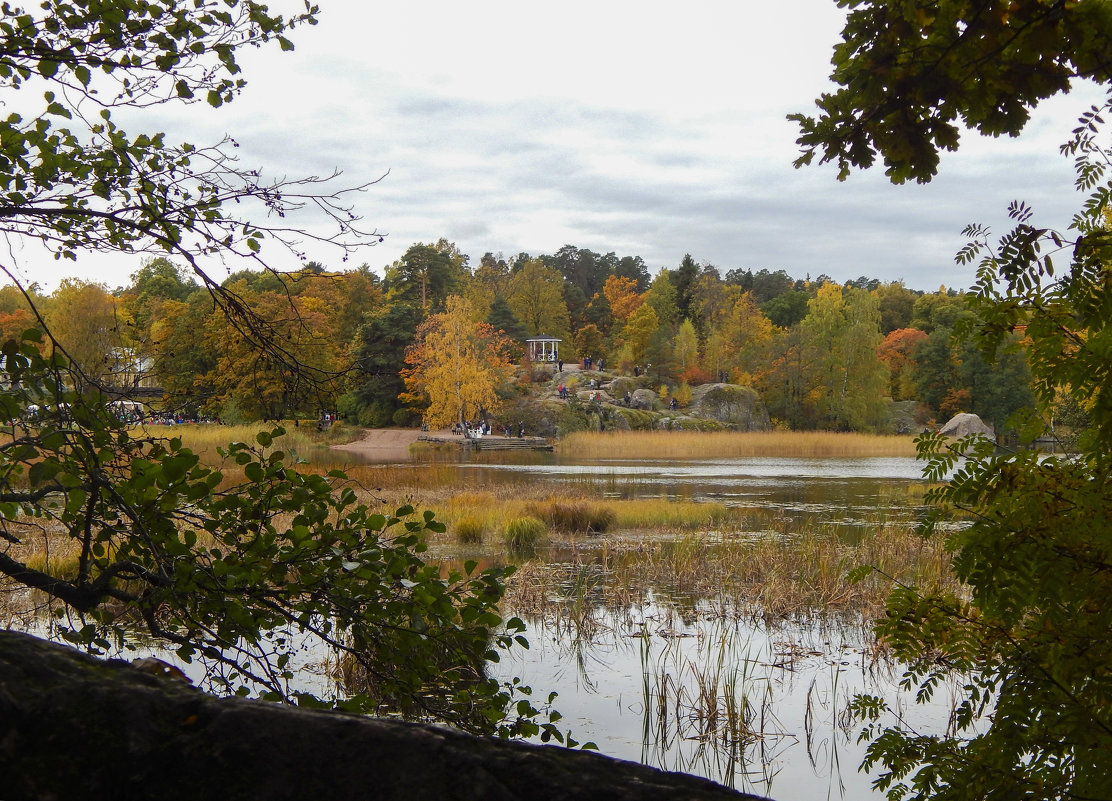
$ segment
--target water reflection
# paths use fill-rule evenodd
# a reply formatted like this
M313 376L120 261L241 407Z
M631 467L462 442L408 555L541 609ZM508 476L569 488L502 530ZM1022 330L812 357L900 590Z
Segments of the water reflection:
M556 589L561 599L558 614L528 619L532 648L503 661L496 669L502 677L518 676L538 690L560 692L557 706L575 737L596 742L602 753L708 777L745 791L789 801L818 798L881 798L871 790L871 777L857 773L865 751L847 708L856 692L883 696L898 710L898 667L875 658L871 635L860 621L818 616L769 624L708 598L671 598L661 589L645 603L622 608L606 607L597 588L603 581L588 549L566 554L554 547L547 560L566 572ZM569 461L552 454L478 454L449 468L468 486L546 483L577 486L602 498L633 499L649 497L716 503L737 509L752 509L754 525L818 523L851 540L867 536L879 521L906 521L920 515L923 486L919 463L913 458L810 459L758 458L675 461L617 460ZM917 729L944 731L950 709L944 691L931 706L911 709Z
M767 624L711 598L670 597L660 589L645 602L618 609L602 605L602 567L587 549L553 550L552 559L570 568L557 590L564 603L560 616L528 618L530 650L514 650L494 668L500 678L520 677L541 695L556 690L562 725L582 741L593 740L604 754L701 775L743 790L787 801L821 798L879 799L870 787L871 778L856 772L864 753L846 709L854 693L867 692L884 697L898 710L898 668L875 658L870 635L859 621L822 617ZM605 498L630 499L652 497L709 502L758 511L767 519L818 522L865 536L878 519L903 520L917 516L923 487L919 463L910 458L811 459L758 458L675 461L622 460L570 461L550 453L445 454L397 465L399 470L414 470L435 461L440 483L472 487L545 483L581 486ZM298 666L298 684L325 697L333 691L323 654L306 652ZM940 692L930 706L907 710L919 731L944 730L950 709L946 693ZM197 663L187 667L196 682L206 678Z
M455 452L449 455L439 451L398 467L435 463L443 481L461 485L491 487L545 482L557 486L575 486L606 499L666 498L670 500L720 503L732 508L754 508L792 520L859 528L876 523L878 519L908 520L921 512L920 501L924 485L921 473L922 464L912 457L838 458L748 458L693 460L571 460L546 452Z
M896 706L897 667L876 658L867 632L857 621L795 620L772 625L744 616L723 616L722 609L704 600L689 615L679 615L672 605L651 600L644 605L618 610L594 607L591 622L574 629L555 619L529 619L531 648L503 661L496 669L501 677L518 676L535 688L560 692L556 705L565 717L562 723L579 740L593 740L604 754L643 762L665 769L702 775L744 791L788 801L819 798L881 798L870 787L871 778L856 771L865 753L848 708L854 693L867 692L885 697ZM947 694L941 691L932 705L914 708L915 726L922 731L944 730L950 709Z

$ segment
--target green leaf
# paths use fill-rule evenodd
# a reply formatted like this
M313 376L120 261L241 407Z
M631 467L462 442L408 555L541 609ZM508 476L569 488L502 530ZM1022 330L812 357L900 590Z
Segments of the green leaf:
M69 109L57 102L54 102L49 104L46 110L47 114L58 116L68 119L72 119L72 115Z

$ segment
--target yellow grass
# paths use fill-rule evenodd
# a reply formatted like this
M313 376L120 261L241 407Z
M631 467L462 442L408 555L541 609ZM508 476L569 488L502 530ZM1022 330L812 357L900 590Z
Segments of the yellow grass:
M548 535L561 560L587 558L606 586L605 597L619 604L651 589L695 597L724 597L775 616L825 609L862 614L867 618L879 613L892 580L878 575L860 585L846 585L845 573L858 564L874 564L903 581L951 585L948 557L936 543L925 543L913 535L908 524L890 525L880 519L854 544L828 531L779 519L773 510L736 508L667 498L605 499L594 485L555 485L533 479L514 484L485 485L462 480L452 464L373 465L344 463L344 457L328 450L326 445L352 440L357 433L340 427L323 433L311 426L287 427L288 435L275 444L312 460L306 469L320 471L343 466L365 501L389 511L411 502L418 509L430 509L449 527L446 534L429 536L437 557L459 554L459 545L482 550L481 558L501 561L507 558L502 533L509 521L535 515L538 505L585 504L613 515L613 524L603 536L585 537L550 531ZM784 456L822 457L913 456L912 438L814 432L726 433L666 432L575 434L559 444L562 453L580 457L675 459L705 457ZM271 426L181 425L151 431L180 438L209 464L219 464L216 448L234 440L253 442L256 433ZM526 612L533 600L557 597L561 572L576 565L529 562L515 579L514 606ZM27 544L37 567L53 574L73 571L73 544L59 532ZM455 529L461 524L465 530L462 544Z
M181 438L183 445L206 457L215 456L217 448L226 446L229 442L245 442L254 444L256 435L261 431L271 432L275 424L261 422L247 425L200 424L185 424L170 426L149 426L145 430L148 434L170 438ZM287 433L275 442L274 447L284 450L293 450L306 457L317 452L327 453L327 449L330 445L347 443L359 437L359 430L336 424L326 432L317 432L315 423L302 421L297 427L291 420L280 423Z
M915 456L913 437L830 432L771 431L759 432L576 432L558 442L557 449L561 455L575 458L672 459L767 457L838 458Z
M777 620L796 615L810 616L818 612L858 615L866 621L884 613L884 602L895 580L923 587L962 592L950 569L950 557L939 540L925 540L915 534L911 525L878 525L854 545L819 528L806 526L789 534L729 538L711 537L694 531L677 538L626 539L603 542L593 556L593 588L600 602L615 608L641 603L649 592L665 593L684 604L703 597L727 603L722 614L752 614ZM547 565L543 557L527 562L511 580L509 604L519 613L560 616L577 598L561 598L561 588L568 586L567 573L582 569L582 564ZM868 564L879 570L854 585L845 579L851 569Z
M625 499L589 500L589 507L613 513L612 531L677 529L686 530L717 526L730 519L741 519L742 510L730 510L723 504L680 501L664 498L642 498L638 499ZM497 530L512 518L536 515L538 505L585 502L589 496L553 496L550 487L547 495L542 491L516 493L511 496L499 497L488 491L457 493L443 501L426 498L426 506L434 511L438 519L452 529L457 522L465 520L486 530Z

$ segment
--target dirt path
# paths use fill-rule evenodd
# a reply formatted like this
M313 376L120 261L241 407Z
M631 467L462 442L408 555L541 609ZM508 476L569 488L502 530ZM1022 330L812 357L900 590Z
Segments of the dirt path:
M366 429L362 439L348 444L333 446L334 449L364 454L370 458L377 460L408 460L409 448L416 441L422 432L417 429Z

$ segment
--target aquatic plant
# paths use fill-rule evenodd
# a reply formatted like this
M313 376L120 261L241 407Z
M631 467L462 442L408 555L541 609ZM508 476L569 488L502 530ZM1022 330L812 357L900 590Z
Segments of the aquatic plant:
M913 437L817 431L723 432L676 431L609 431L605 432L575 432L557 443L558 452L565 457L584 458L691 459L757 457L804 457L811 458L889 456L915 456L915 447Z
M503 540L512 555L522 557L527 557L535 555L538 546L545 536L547 529L543 521L535 517L527 516L523 517L516 517L507 521L503 530Z

